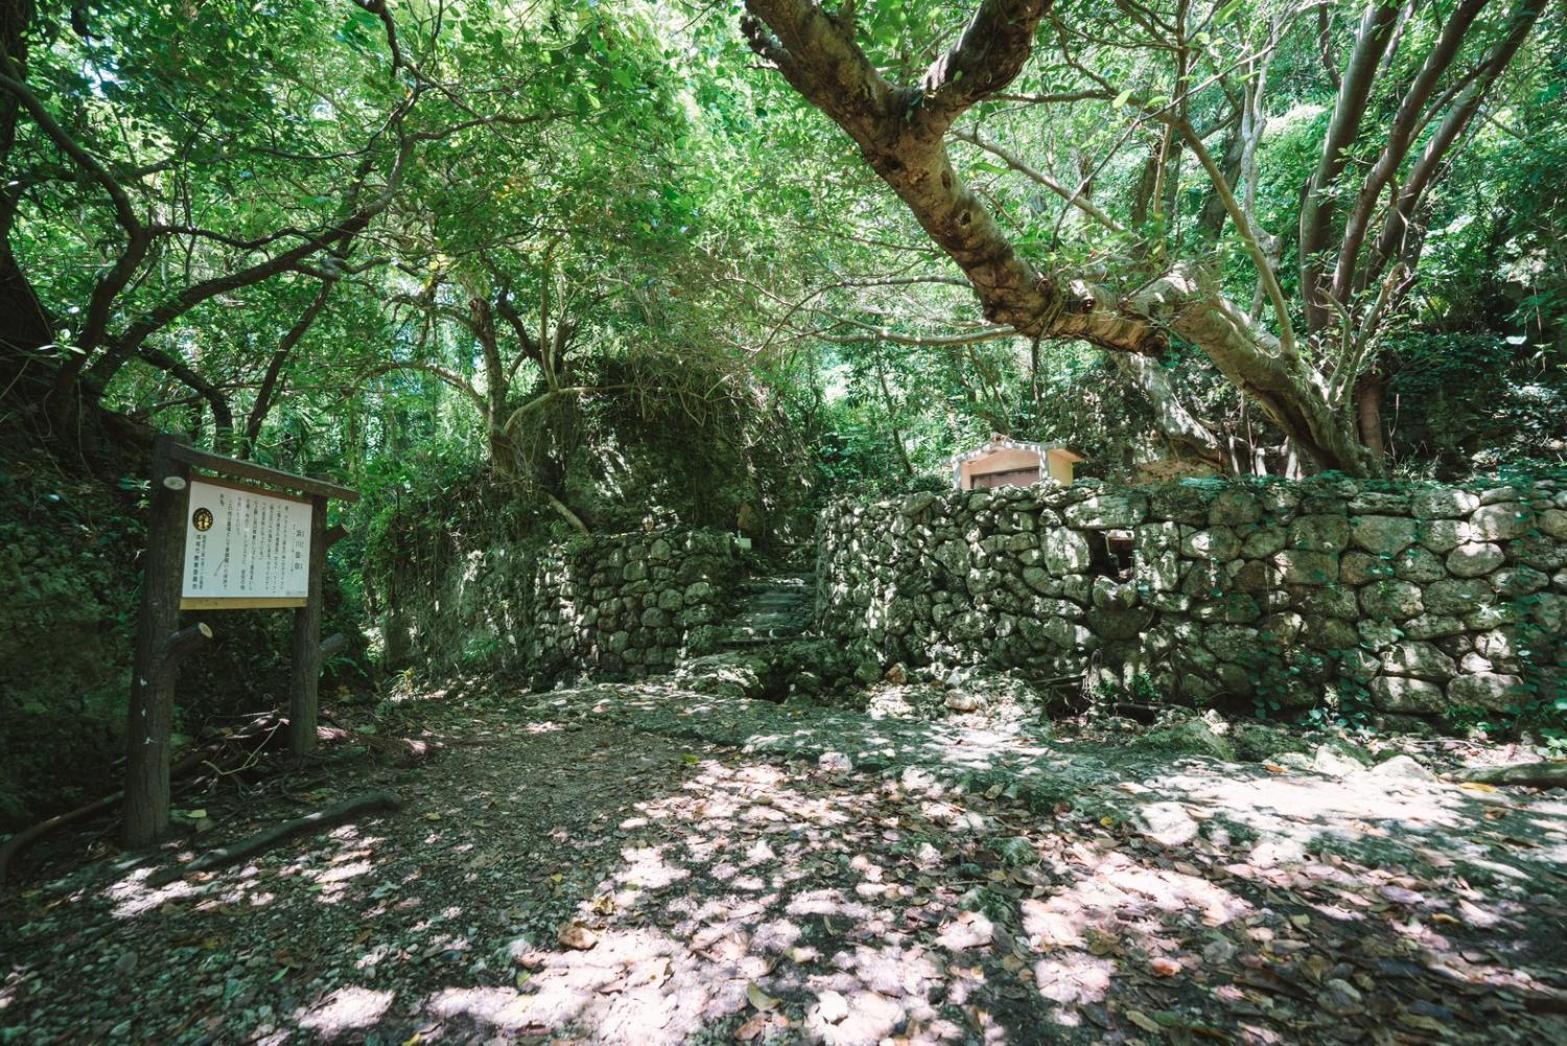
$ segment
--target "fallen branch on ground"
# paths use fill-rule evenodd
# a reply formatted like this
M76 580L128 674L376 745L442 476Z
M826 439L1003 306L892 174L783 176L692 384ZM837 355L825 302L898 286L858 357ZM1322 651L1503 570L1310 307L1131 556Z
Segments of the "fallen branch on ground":
M5 882L9 862L24 849L43 836L54 830L111 807L123 799L123 792L116 792L98 800L40 822L20 831L0 847L0 885Z
M203 766L209 774L208 781L240 774L254 767L287 720L272 713L255 717L243 730L229 734L190 753L170 767L171 780L178 780ZM54 816L20 831L0 845L0 887L6 883L10 864L20 853L51 832L113 808L123 800L123 791L118 791L82 806ZM403 738L384 738L368 736L359 739L371 750L403 767L419 766L445 745L440 743ZM347 741L355 737L346 730L338 730L332 740ZM250 743L260 742L226 758L225 750Z
M1514 764L1466 772L1462 776L1464 781L1496 785L1517 785L1544 788L1567 786L1567 762L1541 762Z
M113 807L124 799L123 791L116 792L72 810L54 816L20 831L0 846L0 886L5 883L9 864L16 856L46 834L99 812ZM201 764L214 749L211 745L190 754L171 767L170 776L176 778Z
M380 791L353 798L304 816L287 821L235 843L217 849L187 864L152 873L146 880L148 886L158 887L169 884L189 874L212 870L257 854L294 835L334 825L363 813L383 809L397 809L402 801L392 792Z

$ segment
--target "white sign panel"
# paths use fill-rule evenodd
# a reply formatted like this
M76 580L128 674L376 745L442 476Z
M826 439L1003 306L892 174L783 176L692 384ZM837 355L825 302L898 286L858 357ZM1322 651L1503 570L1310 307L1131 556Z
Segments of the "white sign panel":
M312 506L307 502L194 479L189 486L181 609L213 609L229 607L305 606L308 594Z

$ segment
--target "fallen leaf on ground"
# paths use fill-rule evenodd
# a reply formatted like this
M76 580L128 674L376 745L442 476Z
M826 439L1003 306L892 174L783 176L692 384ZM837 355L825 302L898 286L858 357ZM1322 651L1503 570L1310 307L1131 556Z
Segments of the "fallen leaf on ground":
M1146 1032L1157 1034L1161 1032L1160 1025L1145 1014L1136 1010L1128 1010L1123 1013L1127 1020Z
M828 990L820 993L818 997L818 1014L822 1021L831 1024L837 1024L847 1018L849 1011L847 1001L839 992Z
M573 923L565 927L560 931L558 939L562 945L577 950L588 950L594 947L598 942L597 934L580 924Z
M753 1007L760 1011L769 1011L777 1007L779 1003L778 999L770 996L758 986L754 981L747 985L746 991L747 997Z
M735 1031L735 1040L740 1041L750 1041L764 1035L772 1029L781 1029L789 1027L789 1020L780 1014L768 1013L759 1013L744 1023Z

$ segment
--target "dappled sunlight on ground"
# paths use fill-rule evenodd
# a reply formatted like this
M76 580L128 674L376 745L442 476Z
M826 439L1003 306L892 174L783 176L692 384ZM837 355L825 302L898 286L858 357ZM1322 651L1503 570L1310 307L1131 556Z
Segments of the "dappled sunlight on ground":
M152 869L144 868L111 885L106 892L106 896L113 904L111 911L114 917L122 919L134 918L156 910L164 904L196 895L196 889L186 882L178 881L159 887L151 887L145 881Z
M300 1027L316 1033L325 1039L334 1039L374 1026L392 1005L394 993L387 991L374 991L362 988L342 988L331 993L320 1003L294 1015Z
M597 1042L672 1043L694 1039L797 1042L1084 1042L1196 1038L1275 1043L1363 1036L1372 1023L1411 1037L1542 1042L1563 1031L1561 839L1564 803L1466 791L1434 780L1378 781L1367 772L1338 780L1047 740L1024 731L868 719L834 711L802 724L796 711L706 699L645 712L627 689L543 695L534 721L471 725L484 746L458 747L400 785L408 807L282 846L250 862L152 890L145 869L102 865L36 896L0 996L0 1020L32 1028L21 1041L59 1041L87 996L109 1001L152 986L158 1006L86 1027L87 1037L287 1041L461 1041L559 1036Z

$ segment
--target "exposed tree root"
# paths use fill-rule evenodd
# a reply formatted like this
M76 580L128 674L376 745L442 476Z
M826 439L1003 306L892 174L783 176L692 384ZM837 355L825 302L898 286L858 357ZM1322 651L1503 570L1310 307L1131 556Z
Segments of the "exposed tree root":
M257 854L294 835L327 827L369 811L398 808L402 802L393 792L378 791L347 800L313 813L287 821L232 844L216 849L189 863L155 872L147 877L147 884L154 887L166 885L188 874L219 868Z
M94 814L111 808L123 800L123 791L116 792L72 810L54 816L20 831L0 846L0 885L5 884L10 861L36 841L54 830L84 819ZM190 754L170 769L171 778L176 778L196 768L214 754L214 748L208 745Z
M1542 762L1515 764L1468 772L1463 776L1466 781L1496 785L1515 785L1544 788L1567 786L1567 762Z

